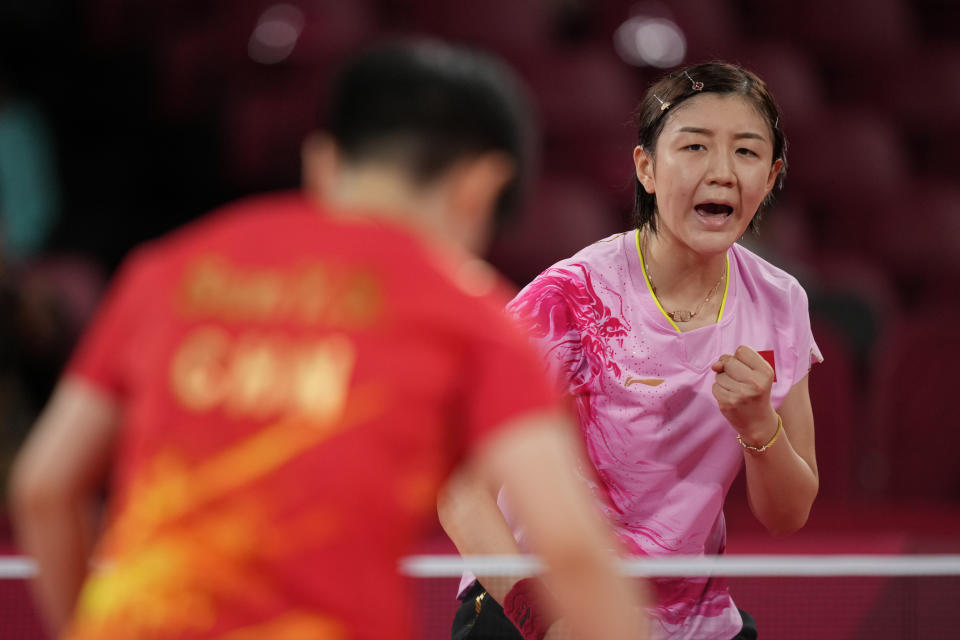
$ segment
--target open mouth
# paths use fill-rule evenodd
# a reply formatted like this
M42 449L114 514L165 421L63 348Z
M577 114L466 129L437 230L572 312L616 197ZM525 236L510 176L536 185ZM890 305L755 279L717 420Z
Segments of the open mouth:
M719 215L728 216L733 213L733 207L729 205L717 203L703 203L695 206L695 210L702 215Z

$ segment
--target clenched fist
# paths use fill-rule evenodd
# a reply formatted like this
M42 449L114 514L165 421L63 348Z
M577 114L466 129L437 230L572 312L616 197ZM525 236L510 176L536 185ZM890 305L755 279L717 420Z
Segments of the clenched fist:
M778 420L769 398L774 378L774 369L766 360L750 347L741 344L732 355L724 354L711 367L717 374L712 390L722 414L747 443L759 446L769 441L777 430Z

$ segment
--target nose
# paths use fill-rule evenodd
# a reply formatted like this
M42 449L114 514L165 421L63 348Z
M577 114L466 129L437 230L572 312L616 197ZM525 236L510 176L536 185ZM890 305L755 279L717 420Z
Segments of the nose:
M731 187L735 185L737 180L730 154L723 151L714 151L710 156L709 164L705 178L708 185L722 186Z

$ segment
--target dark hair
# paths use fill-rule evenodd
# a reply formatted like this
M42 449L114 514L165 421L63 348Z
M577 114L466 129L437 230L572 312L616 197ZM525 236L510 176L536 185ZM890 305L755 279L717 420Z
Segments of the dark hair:
M669 116L683 102L696 95L711 93L725 95L734 94L742 96L750 102L769 125L773 136L773 161L782 160L783 165L777 178L776 187L782 187L787 167L786 160L787 142L781 127L781 111L762 79L740 66L723 62L710 62L687 67L671 73L661 79L648 89L637 111L638 142L650 155L655 155L657 142ZM655 195L647 193L635 177L635 200L633 212L635 226L640 229L649 224L651 230L656 231L656 215L657 208ZM760 213L772 200L772 191L763 202L760 209L751 221L749 229L756 231Z
M327 128L348 162L387 161L405 170L416 184L425 184L439 177L459 160L490 151L503 151L516 162L516 175L500 195L496 208L497 216L502 217L515 207L528 178L534 137L533 126L523 86L510 69L489 55L431 40L402 40L380 45L363 53L346 66L334 83Z

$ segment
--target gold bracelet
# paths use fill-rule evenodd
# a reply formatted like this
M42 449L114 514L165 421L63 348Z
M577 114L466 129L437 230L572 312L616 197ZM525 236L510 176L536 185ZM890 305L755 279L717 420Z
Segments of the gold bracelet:
M783 424L781 416L777 412L778 425L777 430L769 441L765 444L759 447L745 442L739 432L736 437L738 442L744 449L752 451L756 453L761 453L763 452L775 443L783 429Z

